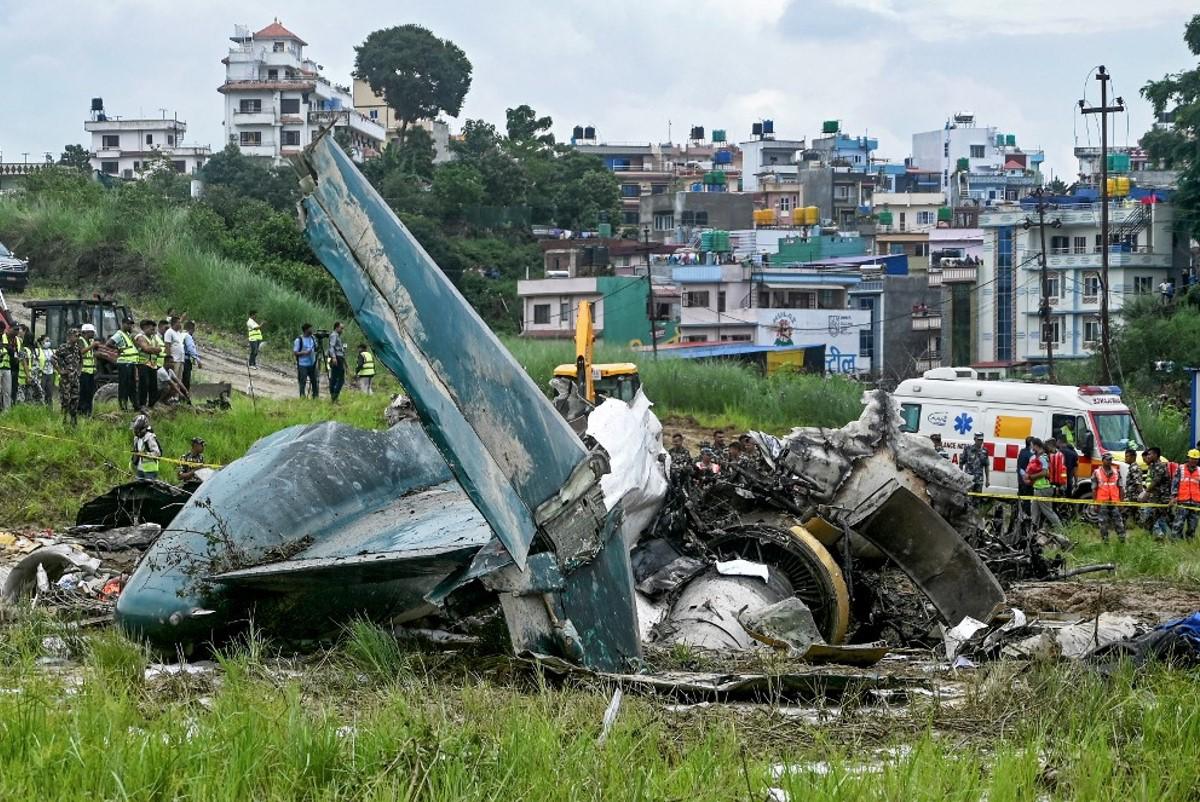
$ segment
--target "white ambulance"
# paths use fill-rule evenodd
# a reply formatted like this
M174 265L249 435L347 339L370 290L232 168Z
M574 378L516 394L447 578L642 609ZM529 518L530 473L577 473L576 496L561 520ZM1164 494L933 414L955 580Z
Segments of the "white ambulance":
M1118 462L1131 441L1142 447L1143 440L1125 403L1121 400L1119 387L1053 385L1005 381L980 381L971 368L945 367L926 371L921 378L902 381L893 395L902 418L902 430L927 436L938 432L952 459L957 463L965 446L972 443L976 432L984 432L984 446L991 459L989 492L1017 492L1017 460L1027 436L1062 439L1064 427L1072 434L1079 459L1077 468L1076 496L1088 496L1091 491L1091 475L1103 454L1111 452Z

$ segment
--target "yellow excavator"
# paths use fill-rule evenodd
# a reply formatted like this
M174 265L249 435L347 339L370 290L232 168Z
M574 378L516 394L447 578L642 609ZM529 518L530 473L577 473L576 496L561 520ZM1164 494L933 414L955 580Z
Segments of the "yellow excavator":
M592 406L607 398L617 398L628 403L633 400L640 386L640 378L637 364L628 362L594 364L594 326L591 301L580 301L578 309L575 338L576 360L574 364L561 364L554 371L554 378L570 380L575 386L580 397L584 399Z

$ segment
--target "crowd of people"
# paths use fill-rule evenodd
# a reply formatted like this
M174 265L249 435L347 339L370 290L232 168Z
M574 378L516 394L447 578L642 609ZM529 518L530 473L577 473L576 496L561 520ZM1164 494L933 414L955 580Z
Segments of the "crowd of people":
M337 320L330 330L314 330L312 324L304 323L299 334L292 342L292 353L296 366L299 397L319 398L319 360L323 359L328 375L328 391L333 402L337 402L345 386L348 366L346 345L343 337L344 325ZM356 389L368 395L373 395L373 383L376 372L374 356L365 343L358 343L354 374ZM263 339L263 325L257 320L258 312L252 309L246 322L248 354L248 365L251 370L258 370L258 357Z
M1106 451L1091 474L1092 506L1102 540L1107 543L1113 531L1122 543L1126 538L1126 524L1137 521L1159 539L1195 537L1200 515L1200 443L1188 451L1186 462L1178 464L1165 460L1159 447L1149 447L1139 452L1132 442L1122 455L1126 468L1124 478L1111 453ZM1061 437L1037 438L1028 436L1017 458L1018 496L1044 500L1023 503L1022 508L1035 527L1058 533L1063 527L1063 517L1071 511L1055 508L1066 506L1054 500L1075 499L1080 456L1068 432ZM983 492L990 484L990 456L985 449L983 433L976 433L973 444L965 447L958 461L959 467L972 477L972 492ZM951 459L937 433L929 436L934 448L942 456ZM1123 502L1142 502L1146 507L1119 506Z

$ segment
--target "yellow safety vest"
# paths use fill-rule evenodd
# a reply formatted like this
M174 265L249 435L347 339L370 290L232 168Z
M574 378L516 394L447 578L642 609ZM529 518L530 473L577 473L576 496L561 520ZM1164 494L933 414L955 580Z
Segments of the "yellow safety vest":
M10 368L10 359L8 350L9 338L8 333L0 334L0 370L6 370Z
M372 377L375 375L375 371L373 355L369 351L360 353L363 360L362 368L357 373L357 377Z
M263 340L263 335L260 327L248 327L248 342L258 342Z
M87 375L91 375L95 373L95 353L91 350L85 350L92 344L85 338L80 338L82 352L81 373Z
M28 346L18 349L17 356L19 367L19 384L24 385L30 384L30 373L32 365L32 351Z
M139 364L141 361L141 354L137 347L133 338L127 333L122 330L114 334L114 339L118 339L121 345L121 349L117 360L118 364Z

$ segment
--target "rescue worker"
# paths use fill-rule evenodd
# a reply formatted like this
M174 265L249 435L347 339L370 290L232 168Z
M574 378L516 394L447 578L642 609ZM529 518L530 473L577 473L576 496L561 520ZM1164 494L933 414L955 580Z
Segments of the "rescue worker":
M87 416L91 416L93 409L93 402L95 391L96 350L99 346L95 339L96 330L94 324L86 323L81 327L81 336L79 341L81 356L81 362L79 390L78 413Z
M667 452L671 459L672 472L678 470L681 466L692 463L690 451L686 448L682 434L676 432L671 439L672 444Z
M1148 509L1147 522L1153 536L1159 539L1165 539L1169 533L1170 510L1167 508L1171 501L1171 491L1172 483L1167 463L1161 459L1161 451L1156 447L1148 447L1143 454L1147 466L1143 490L1140 497L1140 501L1163 505Z
M1176 506L1174 529L1176 537L1190 539L1195 536L1198 522L1200 522L1200 450L1192 449L1187 452L1188 461L1178 467L1174 481L1173 500Z
M154 481L158 479L159 463L161 456L161 449L152 428L148 413L143 411L135 418L131 427L134 435L131 462L138 479Z
M0 412L5 412L12 406L15 394L12 389L12 369L17 366L15 353L17 349L17 337L15 331L5 327L0 333ZM4 321L0 321L1 326Z
M1065 457L1058 448L1057 441L1054 437L1049 437L1044 441L1045 451L1049 465L1049 472L1048 479L1056 491L1056 495L1061 497L1065 494L1067 482L1067 471Z
M306 322L302 327L300 336L295 339L293 345L293 352L296 362L300 398L306 397L306 388L311 386L311 398L315 400L319 397L319 390L317 366L317 358L318 344L316 339L312 334L312 325Z
M723 431L716 429L713 433L713 439L711 447L712 454L714 461L723 462L725 459L728 446L725 440Z
M64 421L69 421L72 426L77 425L82 356L80 344L79 329L72 326L68 331L65 342L52 354L53 365L59 376L60 404Z
M42 403L42 389L40 379L40 370L36 370L36 364L32 349L19 340L16 352L16 358L18 365L18 389L13 403L20 404L27 404Z
M694 465L697 476L701 478L709 478L721 474L721 467L719 463L714 460L714 453L712 448L707 447L701 449L699 459Z
M128 317L122 320L121 329L113 334L109 342L118 352L117 362L118 382L118 401L121 411L137 407L137 371L141 361L140 352L136 344L134 333L135 320Z
M156 325L153 320L143 319L139 326L140 332L133 338L138 350L137 408L142 409L152 407L158 400L157 371L162 350Z
M932 446L939 457L949 460L950 458L948 451L944 447L940 433L934 433L929 436Z
M356 377L360 391L368 395L373 395L372 382L376 372L374 358L365 343L359 343L358 348L358 354L356 368Z
M39 346L34 353L34 357L36 364L36 372L41 382L42 400L46 406L52 406L55 381L55 370L53 361L54 351L49 337L44 335Z
M1075 497L1076 477L1079 460L1079 455L1072 441L1059 440L1057 445L1062 456L1065 468L1065 496L1071 498Z
M1032 487L1033 495L1038 499L1048 499L1044 501L1031 501L1031 520L1034 527L1039 527L1045 520L1053 530L1061 529L1062 524L1049 499L1053 499L1055 491L1050 479L1050 461L1046 451L1045 443L1036 437L1032 443L1033 455L1026 469L1026 476Z
M197 436L192 438L189 451L180 457L177 473L182 487L192 483L198 483L199 481L195 471L206 463L204 452L206 443L202 437Z
M258 370L257 359L263 338L262 328L260 323L256 321L257 314L257 310L251 310L246 323L248 347L249 351L248 356L248 365L251 370Z
M768 466L758 445L748 434L743 434L739 436L738 441L741 445L743 456L751 468L761 475L765 474L768 470Z
M1138 464L1138 453L1132 446L1125 449L1124 460L1126 467L1125 487L1123 496L1126 501L1134 501L1138 500L1144 488L1145 473L1142 466ZM1137 508L1128 507L1126 517L1132 521L1139 517Z
M961 469L972 478L972 492L982 492L990 483L989 456L984 446L984 434L980 432L975 432L973 443L964 448L960 464Z
M1119 542L1125 543L1126 537L1124 522L1120 507L1115 505L1122 500L1120 471L1114 467L1112 454L1105 452L1102 457L1102 464L1094 471L1092 479L1099 531L1103 542L1107 543L1109 539L1109 525L1116 529Z
M337 403L340 394L345 382L346 358L345 346L342 335L345 326L338 320L334 324L328 340L326 353L328 362L329 380L329 391L333 402Z

